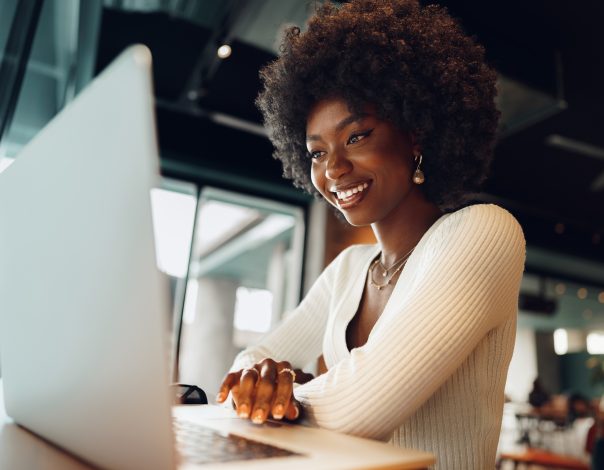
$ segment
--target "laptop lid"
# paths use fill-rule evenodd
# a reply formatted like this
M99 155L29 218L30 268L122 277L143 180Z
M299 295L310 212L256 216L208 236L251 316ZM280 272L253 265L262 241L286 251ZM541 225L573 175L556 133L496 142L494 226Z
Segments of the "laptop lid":
M6 412L18 423L97 466L108 468L173 468L174 460L167 367L168 345L167 340L168 316L167 285L156 267L149 190L158 184L158 154L156 144L149 51L139 44L125 51L27 145L11 166L0 175L0 354Z

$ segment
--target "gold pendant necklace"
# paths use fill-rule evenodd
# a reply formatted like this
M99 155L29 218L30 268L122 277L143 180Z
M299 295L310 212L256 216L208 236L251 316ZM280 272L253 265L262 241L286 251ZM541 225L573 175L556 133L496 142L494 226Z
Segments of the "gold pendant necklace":
M415 244L409 251L398 260L396 260L388 269L381 261L381 254L380 256L377 260L379 265L383 272L381 277L387 277L390 270L391 270L400 265L404 264L413 251L415 247Z
M374 281L374 270L377 264L381 264L379 258L372 263L370 267L369 274L370 285L380 291L385 287L389 285L396 274L402 270L408 257L410 253L407 256L392 273L388 276L386 280L383 284L379 284Z
M370 285L380 291L385 287L391 284L392 279L401 271L417 245L414 245L408 252L388 268L387 269L381 261L381 254L371 263L369 270L369 277ZM382 270L382 277L386 278L384 283L380 284L374 281L374 271L378 263ZM392 269L393 271L389 274Z

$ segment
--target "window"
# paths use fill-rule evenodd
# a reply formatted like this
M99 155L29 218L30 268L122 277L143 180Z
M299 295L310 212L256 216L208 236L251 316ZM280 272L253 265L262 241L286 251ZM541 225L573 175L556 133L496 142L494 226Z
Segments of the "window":
M278 323L284 312L294 308L300 301L304 229L303 211L297 207L207 187L201 194L197 211L197 218L184 306L180 348L179 381L189 383L195 383L211 394L215 393L225 372L238 352L255 342Z

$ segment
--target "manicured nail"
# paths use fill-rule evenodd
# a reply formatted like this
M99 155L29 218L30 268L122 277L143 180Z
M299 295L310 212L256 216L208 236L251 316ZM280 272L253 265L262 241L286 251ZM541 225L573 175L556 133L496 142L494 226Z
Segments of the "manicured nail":
M222 392L221 392L217 394L216 399L217 402L221 402L225 400L226 396L225 396L226 394Z
M243 404L239 406L237 413L239 417L244 418L248 418L250 412L249 405L245 404Z
M256 424L262 424L264 420L264 413L262 409L260 409L256 411L252 419L252 422Z
M281 404L277 404L274 409L273 416L276 419L282 419L284 414L284 406Z

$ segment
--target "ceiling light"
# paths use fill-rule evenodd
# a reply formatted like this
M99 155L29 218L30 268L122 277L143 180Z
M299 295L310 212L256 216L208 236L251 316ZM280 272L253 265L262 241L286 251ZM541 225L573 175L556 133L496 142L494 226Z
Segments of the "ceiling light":
M593 311L590 309L585 309L583 313L583 318L586 320L590 320L593 316Z
M219 47L217 51L217 56L221 59L225 59L227 58L231 55L232 51L231 47L227 44L224 44Z
M586 288L579 288L577 292L577 297L582 300L586 298L588 294L588 292Z
M604 303L604 291L603 291L601 292L600 292L598 296L598 300L600 303Z

